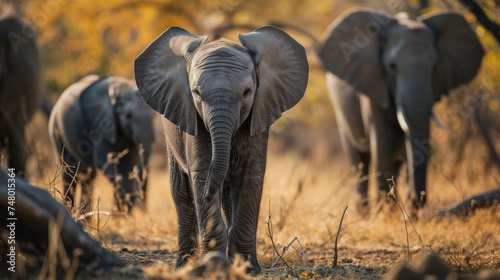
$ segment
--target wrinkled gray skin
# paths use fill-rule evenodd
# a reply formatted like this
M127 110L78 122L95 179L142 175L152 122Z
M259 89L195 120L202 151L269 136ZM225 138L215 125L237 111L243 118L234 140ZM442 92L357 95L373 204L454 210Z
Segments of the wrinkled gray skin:
M304 48L287 34L275 27L263 27L251 33L238 35L242 46L224 39L206 43L206 37L200 37L177 27L171 27L148 46L135 61L136 81L140 92L146 102L165 117L163 121L169 157L172 192L178 215L179 230L178 234L179 250L178 267L182 267L198 246L202 255L208 251L220 252L232 260L237 253L251 263L247 273L257 274L261 270L256 258L256 233L266 161L266 155L269 126L286 110L295 105L303 96L308 81L308 65Z
M430 153L429 136L429 125L433 104L439 100L441 95L460 85L471 81L478 71L484 52L474 33L461 15L453 13L432 14L413 20L403 16L393 17L367 10L349 11L331 24L317 49L318 54L328 72L327 77L328 89L332 100L341 134L354 168L361 178L367 178L370 163L374 165L379 189L385 192L389 191L387 180L398 173L402 162L406 162L408 166L408 184L414 190L413 203L418 209L426 204L426 179L428 158ZM360 179L357 189L361 196L362 205L367 205L368 199L367 195L368 183L367 179Z
M26 166L26 162L29 154L25 136L25 129L35 112L37 108L41 105L43 93L42 88L42 70L40 58L36 43L35 31L30 27L18 19L10 17L8 18L0 19L0 148L8 147L9 161L9 168L16 168L16 175L25 176Z
M79 181L82 186L82 205L87 205L84 211L89 209L92 182L96 175L97 170L103 171L106 177L115 185L115 201L119 210L124 210L123 206L127 204L129 210L146 195L147 177L147 168L151 147L154 140L154 134L152 118L154 113L141 98L132 80L116 77L109 77L101 78L95 75L90 75L77 82L64 91L54 106L49 121L49 133L54 148L60 158L72 168L68 167L62 173L65 194L74 206L74 189ZM116 162L109 157L115 156L126 150L129 151ZM133 172L137 175L130 178L129 174Z

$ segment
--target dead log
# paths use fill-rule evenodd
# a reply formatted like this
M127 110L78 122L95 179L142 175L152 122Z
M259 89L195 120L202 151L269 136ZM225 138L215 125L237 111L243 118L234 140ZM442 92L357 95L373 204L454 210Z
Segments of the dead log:
M123 266L123 262L113 253L101 247L100 243L89 236L83 229L82 225L74 221L64 205L55 200L48 192L38 187L33 186L3 169L0 169L0 216L1 224L0 229L1 237L6 239L1 243L8 244L8 237L14 234L15 238L15 244L22 252L40 256L44 256L51 243L62 241L62 245L69 259L72 260L74 256L78 258L79 266L91 265L108 269L117 266ZM51 240L49 231L54 230L54 224L57 228L59 240L55 240L53 232ZM7 248L0 246L2 255L5 256Z
M432 217L437 217L448 216L452 215L465 216L473 213L477 209L482 208L486 208L496 204L500 203L500 190L492 190L471 196L467 198L462 201L445 208L433 212Z

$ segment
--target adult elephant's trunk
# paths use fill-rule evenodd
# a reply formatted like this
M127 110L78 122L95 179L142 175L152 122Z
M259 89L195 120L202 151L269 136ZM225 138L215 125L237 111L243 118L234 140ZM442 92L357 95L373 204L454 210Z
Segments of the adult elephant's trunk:
M407 135L406 146L408 162L409 185L415 190L414 205L416 208L420 208L424 206L426 202L426 187L427 167L428 159L430 155L429 123L429 115L427 115L426 123L419 124L418 127L414 127L410 126L410 133ZM421 121L425 122L425 120Z
M212 154L209 172L205 187L205 200L210 201L212 200L219 190L221 190L228 171L230 157L231 143L232 135L238 121L230 108L229 104L218 104L216 108L209 113L208 128L211 136L212 146Z
M432 107L434 102L430 84L420 83L410 84L406 83L401 92L401 97L397 102L397 108L398 120L402 129L405 131L406 138L405 142L408 167L408 179L409 187L414 189L415 195L413 202L416 208L420 208L424 206L426 202L426 187L427 167L428 159L430 155L430 119L432 112Z

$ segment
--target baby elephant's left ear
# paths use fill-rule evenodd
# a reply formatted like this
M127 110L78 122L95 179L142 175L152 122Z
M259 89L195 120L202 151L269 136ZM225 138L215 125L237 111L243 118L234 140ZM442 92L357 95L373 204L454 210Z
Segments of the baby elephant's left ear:
M258 81L258 86L255 97L251 119L251 134L252 136L265 130L279 118L283 112L294 106L303 96L307 86L309 69L306 54L304 47L286 33L280 29L272 26L266 26L246 34L239 34L239 39L243 46L247 48L252 56L257 69Z

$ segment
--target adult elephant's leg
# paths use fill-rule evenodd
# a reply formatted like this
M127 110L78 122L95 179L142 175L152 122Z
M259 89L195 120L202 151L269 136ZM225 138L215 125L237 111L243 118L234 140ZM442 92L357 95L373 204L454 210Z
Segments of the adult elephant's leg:
M147 188L149 172L149 169L145 168L141 168L139 172L139 186L140 192L138 197L140 198L142 202L142 206L145 211L147 208L147 204L146 206L147 200Z
M197 246L198 242L198 236L197 223L193 193L189 183L188 176L181 170L174 157L169 151L168 153L171 190L178 217L178 244L179 250L177 264L177 268L184 266L193 253Z
M357 175L357 191L361 197L361 202L360 204L363 208L368 205L369 199L368 195L369 175L369 169L370 165L371 157L370 153L357 152L357 170L358 168Z
M362 100L359 93L352 87L330 73L327 76L327 86L330 97L335 113L341 139L343 145L349 159L354 177L357 181L355 186L360 197L360 209L363 213L368 203L368 174L370 163L370 157L369 136L366 129L364 117L371 115L371 106L369 100Z
M351 164L351 169L356 180L356 190L359 196L359 211L365 212L369 203L368 191L369 179L369 173L370 161L371 157L369 152L362 152L357 149L350 143L345 134L342 133L341 138L349 160Z
M254 274L258 274L262 271L257 261L256 248L256 236L263 183L264 176L266 165L266 156L268 137L268 130L261 134L253 137L240 133L233 142L233 150L240 154L239 159L243 161L234 165L241 164L241 176L235 176L231 186L231 191L233 214L233 222L229 230L229 240L228 255L231 260L238 254L244 259L249 261L251 265L247 270L247 273Z
M28 157L28 148L26 143L25 134L25 124L17 124L17 127L11 128L8 134L9 167L14 168L17 175L19 176L26 177L26 164Z
M377 195L377 200L380 199L380 195L387 194L390 190L390 185L388 180L394 179L397 175L397 167L394 160L395 156L397 141L397 130L399 127L395 117L396 113L391 111L392 109L387 110L373 106L371 117L369 121L370 145L370 149L372 157L372 162L376 173L377 183L379 191Z

